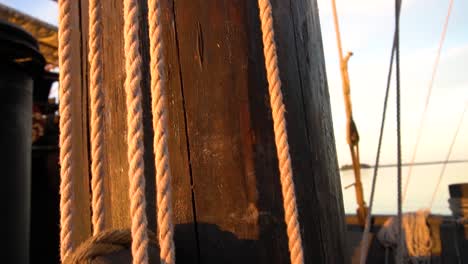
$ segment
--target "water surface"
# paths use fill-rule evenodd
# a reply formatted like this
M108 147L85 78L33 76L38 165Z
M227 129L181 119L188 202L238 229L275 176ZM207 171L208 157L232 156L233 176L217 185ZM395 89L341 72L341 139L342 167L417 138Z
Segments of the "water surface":
M439 176L442 168L442 164L431 165L415 166L413 167L406 200L403 206L403 211L414 211L419 209L428 208L432 196ZM397 211L397 169L393 167L379 169L374 200L373 213L380 214L395 214ZM432 214L440 214L447 215L451 214L447 201L449 197L448 184L468 182L468 163L454 163L452 164L447 164L438 192L431 210ZM345 211L348 214L355 214L357 207L354 186L344 190L344 187L354 182L354 175L351 169L344 171L340 171ZM372 181L373 169L362 169L362 180L366 203L369 204L369 199ZM403 183L405 183L409 167L402 167Z

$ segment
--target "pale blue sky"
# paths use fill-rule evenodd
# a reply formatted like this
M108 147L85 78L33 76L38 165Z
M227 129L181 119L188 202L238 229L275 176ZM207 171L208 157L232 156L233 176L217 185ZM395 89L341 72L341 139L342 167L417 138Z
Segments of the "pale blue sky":
M363 162L373 163L378 135L394 22L394 0L337 0L344 52L351 50L354 54L350 61L349 68L354 115L361 135L361 157ZM420 120L437 48L448 6L450 0L403 0L403 9L401 17L401 64L403 161L410 161L417 130ZM455 0L439 68L433 89L427 120L416 161L443 160L445 156L461 113L468 100L468 75L467 71L468 55L468 1ZM345 139L345 116L339 71L336 43L331 10L331 0L318 0L320 15L326 64L339 162L344 165L350 161ZM57 4L49 0L0 0L0 3L13 7L52 24L57 24ZM396 150L394 88L390 102L382 155L382 163L394 163ZM452 154L452 159L468 159L468 117L467 115ZM464 175L466 181L468 175Z

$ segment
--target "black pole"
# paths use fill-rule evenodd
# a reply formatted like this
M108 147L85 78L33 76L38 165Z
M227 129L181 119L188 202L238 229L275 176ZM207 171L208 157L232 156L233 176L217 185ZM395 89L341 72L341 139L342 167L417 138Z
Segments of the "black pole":
M0 120L1 124L0 133L0 170L2 182L0 193L1 229L0 233L4 243L2 257L2 262L8 263L29 264L30 217L31 161L32 114L33 87L35 75L43 69L44 60L37 50L36 41L28 34L19 28L0 21Z

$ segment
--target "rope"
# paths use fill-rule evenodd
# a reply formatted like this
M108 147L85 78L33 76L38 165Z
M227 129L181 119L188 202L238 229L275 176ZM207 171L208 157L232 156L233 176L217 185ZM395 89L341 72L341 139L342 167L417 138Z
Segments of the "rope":
M102 43L102 21L100 0L90 0L89 5L89 51L88 58L90 66L90 80L91 118L90 122L91 140L92 166L91 164L92 176L91 184L92 188L92 212L93 234L96 235L104 230L104 191L103 187L104 183L104 151L103 147L104 141L104 127L102 114L104 106L104 100L102 78L102 70L103 66L102 55L103 44Z
M393 248L402 246L400 250L402 255L395 263L405 263L404 260L408 259L413 263L429 263L431 254L432 244L429 227L427 225L427 218L430 212L426 210L420 210L414 213L405 213L402 219L402 224L404 231L404 244L399 244L399 225L394 217L388 219L378 233L377 237L381 244L386 248Z
M66 258L63 264L86 264L91 263L94 258L111 254L128 248L132 241L132 236L130 230L124 229L126 230L108 230L95 235L84 242L77 248L73 254ZM148 230L147 233L149 237L154 238L155 234ZM149 241L156 245L156 240L155 242L154 239Z
M387 108L392 72L393 68L393 64L396 46L396 32L395 32L393 40L389 69L387 77L386 87L383 107L381 124L380 129L375 163L372 180L371 190L369 204L365 227L364 229L361 247L360 262L361 264L365 264L367 259L368 252L370 240L369 233L370 235L371 222L373 205L376 186L378 172L379 166L381 149L385 124ZM399 16L401 12L399 9L398 16Z
M72 232L73 206L74 202L72 166L73 151L72 132L72 92L74 88L71 79L71 35L72 31L71 20L71 0L61 0L58 2L59 12L59 28L58 32L59 38L59 51L60 87L59 92L60 101L59 108L60 120L59 124L60 130L60 173L61 177L60 190L60 224L61 228L60 235L60 255L62 260L73 251L72 236Z
M435 61L433 67L431 78L429 85L422 117L418 130L415 146L414 147L412 156L408 171L403 193L403 199L405 200L407 196L408 186L411 178L413 165L415 161L420 139L422 137L422 133L426 120L428 107L431 95L436 73L438 68L441 53L446 34L453 4L454 0L450 0L449 6L442 32Z
M396 263L403 263L403 254L402 249L403 241L402 218L402 180L401 139L401 124L400 101L400 65L399 38L400 16L401 0L395 0L395 27L396 37L395 52L396 84L396 111L397 133L397 193L398 215L397 219L398 233L398 243L396 259Z
M171 191L171 173L169 165L169 158L167 141L166 104L166 99L165 95L166 91L165 83L163 79L164 62L160 2L159 0L150 0L148 3L149 12L148 17L149 21L150 43L151 83L152 106L154 137L154 147L156 171L158 219L160 252L160 257L163 263L170 264L175 264L175 248L173 240L172 207L171 200L172 196Z
M458 124L454 135L451 142L445 161L442 166L441 172L440 172L436 186L432 195L431 200L429 204L429 208L432 208L434 202L437 195L440 184L442 179L445 172L446 167L451 155L454 146L458 135L462 125L464 119L464 115L468 107L468 103L467 103L462 113Z
M258 0L264 51L265 61L272 113L276 146L279 165L280 177L282 187L283 203L285 214L285 220L287 227L288 242L291 262L293 264L300 264L304 263L302 243L298 218L298 214L293 176L286 125L285 113L285 107L283 100L276 48L274 37L273 18L270 0Z
M141 70L142 64L139 48L139 24L138 17L139 9L137 0L124 0L124 33L126 78L125 82L126 102L127 106L128 144L129 179L130 185L129 187L131 223L133 264L148 264L148 254L147 250L148 244L146 208L145 191L144 164L143 154L144 154L143 134L142 119L142 108L141 104L142 98L140 84L142 76Z

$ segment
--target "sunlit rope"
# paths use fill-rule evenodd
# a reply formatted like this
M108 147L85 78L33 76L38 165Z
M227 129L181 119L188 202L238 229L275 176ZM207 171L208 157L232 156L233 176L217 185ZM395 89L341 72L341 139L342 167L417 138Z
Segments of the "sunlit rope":
M466 103L464 109L462 113L456 129L453 137L448 151L444 162L441 169L436 186L433 193L431 197L431 200L429 204L429 208L432 208L434 202L438 192L440 184L445 172L445 170L449 160L454 146L458 135L463 123L465 113L468 107L468 103Z
M285 106L283 102L283 96L281 88L281 83L274 34L272 9L270 0L258 0L262 34L265 62L273 121L275 139L283 198L283 203L290 255L291 264L304 264L303 251L295 192L295 187L293 179L293 173L290 156L285 114Z
M143 129L142 93L140 85L142 77L142 62L139 47L139 4L137 0L124 0L124 31L125 65L126 73L125 86L127 110L127 122L128 130L127 134L128 144L128 157L129 167L128 171L129 179L129 192L131 223L133 264L148 264L148 243L145 190Z
M409 183L411 178L413 165L416 159L417 152L424 127L426 121L428 108L432 92L432 90L439 63L440 57L444 42L452 9L454 0L450 0L449 6L440 40L432 72L431 79L429 83L428 89L427 93L423 112L421 120L419 126L418 130L415 144L413 150L411 161L410 161L407 175L406 180L403 191L403 203L406 199L408 190Z
M59 122L60 136L59 142L60 146L60 173L61 177L60 190L60 254L62 262L72 252L73 248L72 234L73 232L72 223L74 207L74 194L72 162L74 155L73 151L72 110L72 93L75 88L71 79L71 63L72 41L71 36L72 32L71 19L71 0L58 0L59 18L58 34L59 38L59 72L60 84L59 95L60 101L59 108L60 120Z

